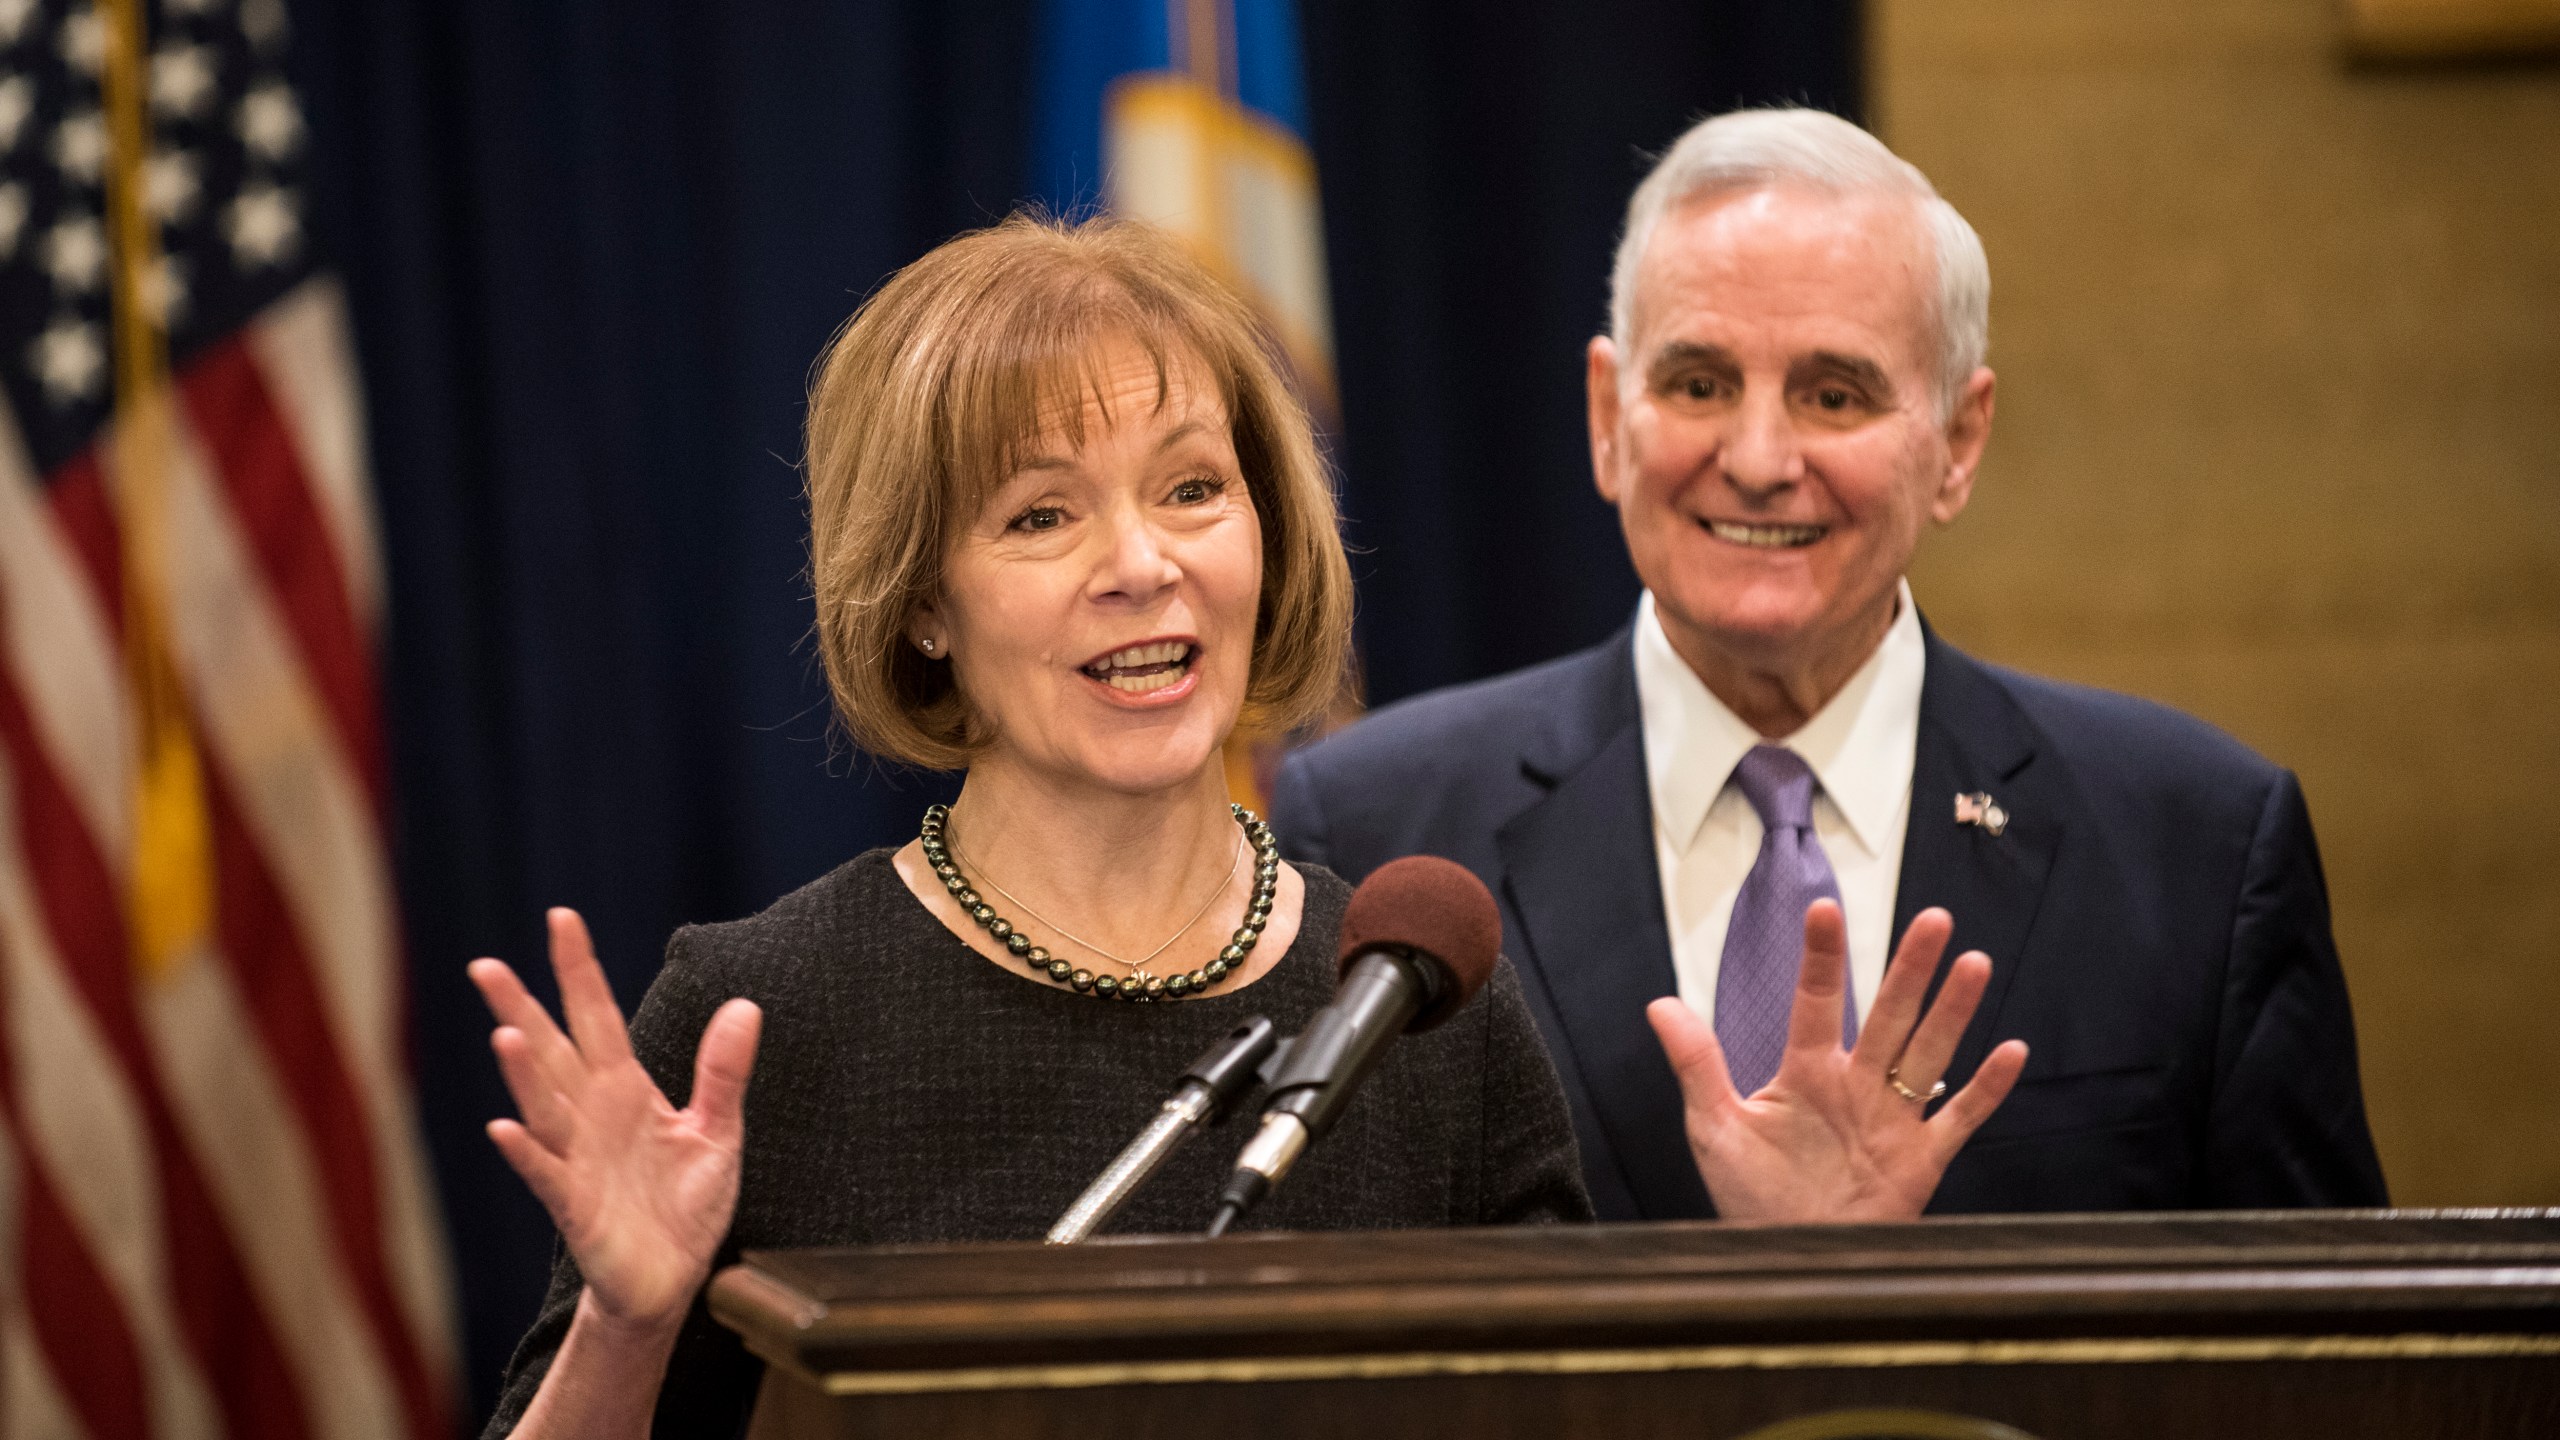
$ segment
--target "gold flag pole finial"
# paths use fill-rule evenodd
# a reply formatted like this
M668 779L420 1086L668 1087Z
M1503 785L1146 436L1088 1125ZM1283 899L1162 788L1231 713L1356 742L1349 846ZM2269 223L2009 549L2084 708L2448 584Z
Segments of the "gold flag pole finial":
M107 195L113 258L112 293L116 402L112 429L114 498L123 535L124 649L134 704L135 769L129 905L135 961L147 976L165 975L209 933L213 918L213 859L203 773L170 643L173 549L168 501L174 421L163 316L153 286L160 267L157 238L141 185L149 149L144 0L102 0L106 37L102 84L110 140Z

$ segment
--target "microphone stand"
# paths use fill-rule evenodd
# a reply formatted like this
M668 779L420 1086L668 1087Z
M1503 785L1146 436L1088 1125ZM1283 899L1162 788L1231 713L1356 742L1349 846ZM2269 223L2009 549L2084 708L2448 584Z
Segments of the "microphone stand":
M1059 1245L1081 1243L1108 1222L1194 1132L1223 1118L1225 1110L1257 1082L1260 1069L1278 1044L1273 1022L1255 1015L1195 1061L1149 1125L1095 1179L1046 1234L1047 1243Z
M1454 986L1442 961L1400 947L1372 946L1348 963L1333 1001L1291 1042L1286 1058L1274 1067L1260 1128L1240 1152L1203 1238L1219 1238L1284 1178L1309 1145L1329 1131L1363 1079L1414 1018Z

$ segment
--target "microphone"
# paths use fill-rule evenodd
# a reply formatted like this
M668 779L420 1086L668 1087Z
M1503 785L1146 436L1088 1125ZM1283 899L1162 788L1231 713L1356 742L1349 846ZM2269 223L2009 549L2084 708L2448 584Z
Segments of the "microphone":
M1156 1117L1084 1191L1046 1235L1047 1244L1078 1244L1108 1222L1170 1156L1202 1126L1218 1124L1231 1104L1258 1083L1260 1069L1277 1046L1274 1024L1265 1017L1252 1016L1194 1062Z
M1260 1128L1240 1153L1206 1234L1215 1238L1262 1200L1311 1144L1329 1132L1357 1088L1398 1034L1429 1030L1460 1010L1489 977L1498 956L1502 922L1491 895L1469 870L1441 857L1420 855L1401 858L1377 869L1357 888L1344 915L1339 954L1340 979L1335 997L1291 1043L1270 1083Z

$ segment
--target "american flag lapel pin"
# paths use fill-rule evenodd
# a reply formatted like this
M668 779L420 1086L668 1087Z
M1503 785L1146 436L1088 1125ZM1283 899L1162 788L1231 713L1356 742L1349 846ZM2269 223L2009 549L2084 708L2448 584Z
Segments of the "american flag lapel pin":
M2003 833L2009 818L2007 811L1987 792L1958 793L1954 799L1954 818L1957 824L1978 826L1995 837Z

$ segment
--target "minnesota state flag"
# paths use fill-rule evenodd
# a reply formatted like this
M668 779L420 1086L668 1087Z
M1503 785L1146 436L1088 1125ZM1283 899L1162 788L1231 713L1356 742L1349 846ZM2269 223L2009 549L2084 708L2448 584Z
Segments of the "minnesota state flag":
M1063 214L1099 203L1113 213L1153 223L1186 239L1205 262L1258 308L1288 356L1310 406L1326 416L1334 410L1333 349L1316 173L1310 147L1296 10L1292 0L1050 0L1044 9L1034 174L1044 199Z

